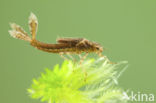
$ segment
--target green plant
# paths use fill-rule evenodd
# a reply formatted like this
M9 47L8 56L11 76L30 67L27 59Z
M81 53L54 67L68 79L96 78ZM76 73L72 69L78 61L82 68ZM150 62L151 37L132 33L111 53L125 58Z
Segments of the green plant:
M36 99L41 98L41 101L48 101L48 103L126 103L127 101L124 97L124 91L120 88L118 87L117 82L118 77L119 77L124 69L120 70L119 68L123 68L122 65L126 63L127 62L120 62L115 64L111 64L106 60L103 58L99 58L98 60L92 59L85 60L81 65L78 63L70 61L64 61L61 67L57 64L52 70L46 68L45 73L41 73L41 77L37 79L33 79L33 83L31 87L28 91L30 93L31 97Z

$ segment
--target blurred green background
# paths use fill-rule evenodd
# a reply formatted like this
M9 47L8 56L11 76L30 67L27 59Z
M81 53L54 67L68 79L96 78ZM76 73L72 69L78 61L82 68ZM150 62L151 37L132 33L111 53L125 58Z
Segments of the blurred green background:
M45 67L51 68L57 63L61 64L63 60L56 54L51 54L37 50L30 46L29 43L19 40L14 39L9 35L8 30L10 29L9 22L14 22L20 25L28 32L28 18L31 11L38 17L39 23L37 39L41 41L51 43L55 43L57 37L83 37L93 41L96 41L105 47L107 50L102 53L107 56L114 62L125 60L129 61L129 67L124 73L119 80L119 85L126 90L127 89L133 90L137 93L138 91L142 93L151 93L156 94L156 26L156 0L0 0L0 82L0 103L38 103L41 101L31 99L28 95L26 89L29 88L32 82L32 78L37 77L43 72ZM90 57L94 57L91 54Z

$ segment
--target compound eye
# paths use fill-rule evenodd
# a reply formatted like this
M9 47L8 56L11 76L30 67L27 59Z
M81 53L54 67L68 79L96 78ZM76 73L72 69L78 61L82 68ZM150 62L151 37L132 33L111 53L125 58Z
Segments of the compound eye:
M99 50L99 47L96 47L96 50Z

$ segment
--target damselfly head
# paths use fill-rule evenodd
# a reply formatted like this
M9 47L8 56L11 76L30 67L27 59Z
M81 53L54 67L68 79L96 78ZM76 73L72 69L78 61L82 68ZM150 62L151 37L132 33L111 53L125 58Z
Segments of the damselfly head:
M97 52L102 52L103 51L103 47L101 45L97 44L93 46L95 47L93 48L95 48Z
M92 52L102 52L103 51L103 47L99 44L95 42L89 42L90 48L92 48Z

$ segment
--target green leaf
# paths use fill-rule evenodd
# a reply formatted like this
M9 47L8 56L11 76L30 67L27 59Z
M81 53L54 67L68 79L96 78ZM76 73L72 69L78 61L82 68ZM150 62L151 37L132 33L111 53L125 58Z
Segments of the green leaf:
M64 61L60 67L57 63L52 70L51 69L46 68L44 73L41 73L41 76L37 79L33 79L33 83L31 87L32 88L27 89L28 93L30 94L32 98L36 99L40 98L42 102L43 101L46 101L50 103L105 103L106 101L110 101L113 103L117 103L112 101L120 101L120 103L122 103L122 100L124 103L128 100L122 99L124 91L116 85L117 80L118 78L118 74L122 75L121 74L121 70L117 69L126 63L122 62L115 64L111 64L104 59L105 58L100 58L96 60L94 59L90 59L86 60L81 64L75 62L69 61Z

